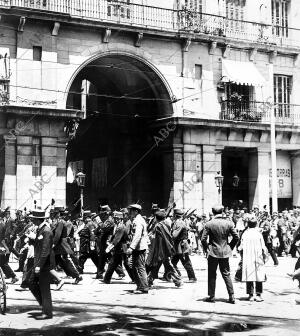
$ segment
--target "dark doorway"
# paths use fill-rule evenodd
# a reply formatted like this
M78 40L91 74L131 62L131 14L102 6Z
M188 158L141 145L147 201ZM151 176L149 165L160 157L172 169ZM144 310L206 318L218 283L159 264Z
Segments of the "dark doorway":
M225 206L232 208L243 207L248 207L249 201L248 173L248 160L249 162L248 153L246 150L226 148L223 152L222 157L222 172L224 179L222 194L224 207ZM239 179L236 185L233 178L236 175Z

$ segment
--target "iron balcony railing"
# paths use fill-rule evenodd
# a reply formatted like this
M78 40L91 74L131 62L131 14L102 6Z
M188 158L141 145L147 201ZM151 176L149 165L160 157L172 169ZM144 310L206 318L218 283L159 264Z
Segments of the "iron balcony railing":
M275 24L271 25L245 21L234 20L221 16L203 13L199 13L186 9L178 10L135 4L128 1L106 0L0 0L0 7L9 8L20 8L47 12L62 13L73 17L77 17L104 22L139 27L175 32L185 31L195 34L204 34L224 37L248 41L254 43L256 42L284 46L300 46L300 35L298 30L280 26Z
M251 122L266 123L270 123L271 119L271 113L275 113L275 118L276 124L294 125L300 126L300 106L291 104L286 104L280 103L273 106L264 102L254 101L225 101L221 103L221 114L220 119L225 120L236 121Z

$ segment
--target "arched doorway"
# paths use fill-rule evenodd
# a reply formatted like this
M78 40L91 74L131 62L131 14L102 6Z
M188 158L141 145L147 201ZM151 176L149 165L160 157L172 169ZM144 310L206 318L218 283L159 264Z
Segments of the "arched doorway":
M158 202L160 206L167 206L173 182L171 150L172 138L168 137L160 146L155 146L154 136L156 131L151 126L154 120L169 116L173 113L170 95L165 84L158 74L149 66L140 60L129 55L111 54L96 58L79 71L72 83L67 100L67 108L86 110L86 117L80 123L75 136L68 144L67 163L75 163L82 166L87 176L87 184L85 190L85 203L89 208L96 209L100 203L108 203L114 208L125 207L128 203L139 201L145 209L149 209L152 202ZM70 206L78 196L78 190L75 184L67 184L67 202Z

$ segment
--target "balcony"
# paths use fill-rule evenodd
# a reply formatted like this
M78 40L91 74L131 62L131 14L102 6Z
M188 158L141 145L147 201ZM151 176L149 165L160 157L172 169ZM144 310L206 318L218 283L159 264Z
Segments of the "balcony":
M275 120L277 125L283 125L300 126L300 106L296 105L288 104L277 104L273 108L271 104L265 102L251 101L242 102L232 101L226 101L221 103L221 113L220 120L239 121L255 123L270 123L271 110L275 112Z
M175 10L129 3L115 0L0 0L0 8L29 10L32 13L58 13L66 15L72 18L78 18L106 23L110 23L138 28L151 29L174 33L186 32L187 33L192 33L194 38L200 38L204 35L223 37L240 40L252 43L260 43L285 47L300 47L300 35L297 30L273 25L268 25L252 22L233 20L228 19L222 16L200 13L188 10Z

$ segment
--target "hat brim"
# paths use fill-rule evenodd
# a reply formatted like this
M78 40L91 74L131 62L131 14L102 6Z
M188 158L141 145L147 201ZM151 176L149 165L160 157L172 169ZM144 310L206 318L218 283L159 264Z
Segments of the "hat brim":
M45 219L49 217L44 216L36 216L30 215L27 217L35 219Z

